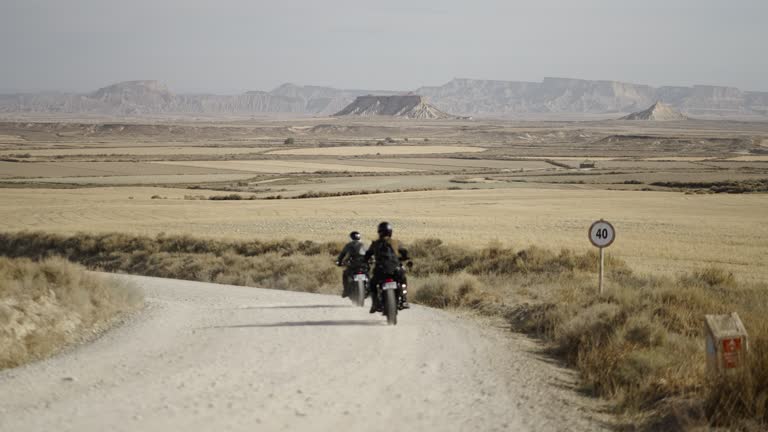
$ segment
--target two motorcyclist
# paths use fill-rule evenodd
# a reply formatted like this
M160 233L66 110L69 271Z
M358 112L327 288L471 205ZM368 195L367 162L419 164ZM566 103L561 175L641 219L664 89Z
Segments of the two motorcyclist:
M382 282L387 278L392 278L398 281L402 287L402 299L400 307L406 309L410 307L407 298L407 282L406 271L402 264L406 262L409 267L413 264L409 259L408 251L393 237L393 226L387 222L382 222L377 226L378 239L373 241L367 251L362 243L359 232L353 231L350 235L351 240L344 248L338 258L337 263L339 265L344 262L344 257L350 257L348 266L344 273L344 291L341 297L345 297L349 294L347 288L350 275L365 266L365 271L372 257L375 261L374 269L370 284L371 290L372 305L369 312L374 313L381 310L378 291ZM363 260L357 260L361 253Z

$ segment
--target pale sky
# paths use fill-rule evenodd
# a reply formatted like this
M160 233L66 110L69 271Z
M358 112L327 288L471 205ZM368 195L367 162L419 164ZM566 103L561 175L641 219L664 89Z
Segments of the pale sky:
M768 91L768 0L379 0L216 0L0 0L0 92L48 90L89 91L118 81L156 78L176 92L205 92L236 93L248 90L269 90L285 82L365 89L408 90L425 85L440 85L455 77L485 79L539 81L546 76L613 80L654 85L724 84L748 90Z

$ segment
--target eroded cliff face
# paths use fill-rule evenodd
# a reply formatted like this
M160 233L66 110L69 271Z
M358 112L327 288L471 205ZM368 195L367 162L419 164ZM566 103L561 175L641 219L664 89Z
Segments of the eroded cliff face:
M688 118L678 111L666 104L659 102L657 102L645 110L636 112L622 118L622 120L633 120L656 121L676 121L687 120Z
M411 119L441 119L454 117L438 109L431 105L420 95L403 95L385 96L368 95L358 97L350 104L334 115L339 116L387 116Z
M527 82L455 79L442 86L421 88L415 91L428 97L438 109L465 115L492 115L538 113L584 113L597 114L631 112L641 110L659 100L686 113L697 115L737 116L742 115L768 115L768 92L746 92L730 87L706 86L682 87L658 87L613 81L595 81L564 78L546 78L541 82Z
M288 113L326 115L333 114L351 102L356 96L367 93L365 91L341 90L325 87L285 85L279 87L271 92L253 91L238 95L192 94L175 94L156 81L130 81L107 86L89 94L51 93L8 95L0 95L0 112L13 113L87 113L113 115L192 114L227 114Z

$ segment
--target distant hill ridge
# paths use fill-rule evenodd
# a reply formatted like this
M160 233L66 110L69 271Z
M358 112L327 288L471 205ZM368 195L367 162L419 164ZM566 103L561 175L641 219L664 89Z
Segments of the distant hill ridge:
M642 111L636 112L622 118L622 120L634 120L657 121L674 121L687 120L688 118L668 105L660 102L657 102L647 109Z
M531 113L620 114L638 111L659 101L685 114L729 117L736 116L768 116L768 92L750 92L731 87L707 86L679 87L658 87L613 81L596 81L562 78L546 78L541 82L527 82L467 79L454 79L441 86L422 87L412 92L424 97L436 110L460 115L493 116L505 116ZM252 91L237 95L191 94L176 94L157 81L146 80L117 83L86 94L52 92L0 95L0 113L77 113L117 115L190 114L226 114L247 115L263 113L289 113L327 116L341 111L358 97L367 95L382 96L406 95L410 92L335 89L330 87L284 84L270 91Z
M411 119L446 119L455 117L444 112L427 103L423 96L417 95L392 95L388 96L376 95L358 96L354 101L342 110L334 115L337 116L387 116Z

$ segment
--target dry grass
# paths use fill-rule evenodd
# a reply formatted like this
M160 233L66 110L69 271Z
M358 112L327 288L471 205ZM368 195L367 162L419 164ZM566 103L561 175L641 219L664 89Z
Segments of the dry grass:
M270 151L270 154L285 155L318 156L347 156L370 155L397 155L420 154L472 153L485 151L486 148L462 146L427 146L419 145L411 146L407 145L389 146L380 146L357 146L308 148Z
M62 256L70 260L84 264L90 268L113 272L122 272L152 276L209 282L312 292L336 292L340 277L332 256L344 246L337 243L321 244L298 240L232 242L193 238L188 236L160 236L153 238L118 234L63 236L39 233L0 234L0 255L41 259L53 256Z
M275 174L298 173L339 172L406 172L406 169L387 167L364 166L340 164L333 161L325 162L321 160L313 161L269 160L232 160L220 161L213 160L209 161L173 161L153 162L159 166L175 166L183 169L192 168L233 171L242 171L254 173L271 173Z
M26 157L53 157L57 156L76 157L81 156L86 157L137 156L164 156L176 158L180 156L197 155L239 155L260 153L274 149L262 147L208 147L176 146L168 145L169 146L138 147L106 147L74 148L36 149L25 151ZM20 157L12 151L0 151L0 156Z
M676 279L639 277L627 271L612 272L609 278L610 288L603 296L595 295L594 278L578 272L562 274L557 280L529 288L539 290L540 303L515 307L509 317L517 329L539 335L550 342L554 353L581 372L584 387L595 394L614 399L621 411L635 414L653 412L664 421L653 426L669 430L671 424L700 425L709 423L734 427L744 424L768 425L767 409L768 364L763 360L768 340L768 285L741 283L732 274L717 267L707 267ZM722 377L711 381L704 370L703 319L704 314L727 313L737 311L747 325L753 349L748 371L737 379ZM680 421L677 406L685 400L687 416L700 416Z
M631 423L643 421L652 428L668 430L689 425L715 424L744 430L768 425L768 361L768 285L746 282L720 267L707 266L674 278L637 275L621 260L608 256L607 293L598 296L595 286L597 254L592 251L582 254L565 249L557 251L535 247L516 249L495 242L479 249L445 244L436 238L413 242L409 248L416 264L410 276L410 291L413 301L437 308L461 308L507 318L514 329L544 338L553 354L579 370L585 390L614 401L618 411L629 414ZM57 254L94 268L165 277L314 292L338 293L341 270L332 265L333 255L341 249L342 243L288 240L272 241L225 241L163 235L153 238L118 234L65 236L37 233L0 234L0 255L42 258ZM750 333L751 357L743 374L733 377L708 377L704 372L703 314L739 312Z
M167 164L140 162L80 162L63 161L59 162L0 162L0 175L7 177L29 178L62 177L90 177L119 176L146 177L170 175L201 175L224 174L241 174L240 170L221 168L210 168L203 166L196 166L181 164Z
M136 308L142 303L139 291L99 276L87 273L84 269L61 258L49 258L39 262L34 262L28 259L12 259L0 257L0 369L13 367L51 355L67 345L93 334L108 325L116 316Z

